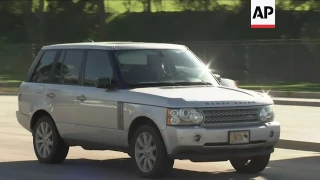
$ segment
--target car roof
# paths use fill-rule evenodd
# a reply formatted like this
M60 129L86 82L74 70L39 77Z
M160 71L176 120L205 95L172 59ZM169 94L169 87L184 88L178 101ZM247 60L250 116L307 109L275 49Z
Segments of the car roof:
M84 42L82 43L73 43L57 44L44 46L41 48L45 50L54 49L95 49L114 50L119 50L140 49L186 49L186 46L178 44L160 43L156 43L136 42Z

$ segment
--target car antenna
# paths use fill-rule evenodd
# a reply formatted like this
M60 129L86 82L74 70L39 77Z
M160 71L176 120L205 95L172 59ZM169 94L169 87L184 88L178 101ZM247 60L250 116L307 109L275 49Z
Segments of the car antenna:
M93 43L95 42L93 40L89 40Z

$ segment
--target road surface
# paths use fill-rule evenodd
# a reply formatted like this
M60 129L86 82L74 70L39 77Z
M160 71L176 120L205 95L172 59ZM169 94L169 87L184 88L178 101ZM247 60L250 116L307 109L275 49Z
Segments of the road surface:
M17 108L17 96L0 96L0 174L0 180L68 180L73 179L82 180L139 179L133 170L130 160L126 154L109 151L86 151L79 147L72 147L66 160L63 164L57 165L44 165L37 162L33 151L31 135L18 124L15 117L15 111ZM318 180L320 176L320 151L301 151L298 146L294 146L289 149L283 149L277 148L267 169L262 173L258 175L242 175L235 173L228 162L208 163L193 163L189 161L176 161L173 172L169 179L204 179L227 180L281 180L285 179L296 180L306 179L311 180ZM282 124L282 138L313 141L318 143L319 132L316 131L320 126L319 108L286 106L276 106L277 118ZM304 146L310 146L307 142Z

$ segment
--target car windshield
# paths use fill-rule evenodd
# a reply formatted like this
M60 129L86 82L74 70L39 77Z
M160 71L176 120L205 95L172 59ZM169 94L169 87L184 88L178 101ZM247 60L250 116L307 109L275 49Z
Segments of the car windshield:
M201 62L193 53L186 49L180 50L172 49L164 50L166 49L156 50L119 50L115 51L115 55L117 63L119 66L123 80L131 86L149 86L192 85L218 85L218 83L204 63Z

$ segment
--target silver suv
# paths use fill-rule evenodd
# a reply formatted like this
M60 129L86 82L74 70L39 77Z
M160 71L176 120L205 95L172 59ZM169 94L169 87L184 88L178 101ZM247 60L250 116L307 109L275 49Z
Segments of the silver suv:
M221 86L205 64L200 60L185 46L172 44L117 42L101 42L97 43L79 43L44 46L40 51L30 69L26 79L21 85L19 95L19 109L16 113L19 123L26 129L32 133L35 154L41 163L60 163L64 161L68 153L70 146L80 146L84 149L91 150L113 150L127 153L132 158L136 168L141 177L155 178L169 174L173 167L174 159L186 159L196 162L221 161L230 161L235 170L242 173L257 173L265 169L280 135L280 124L275 121L272 99L266 94L235 88L230 88Z

